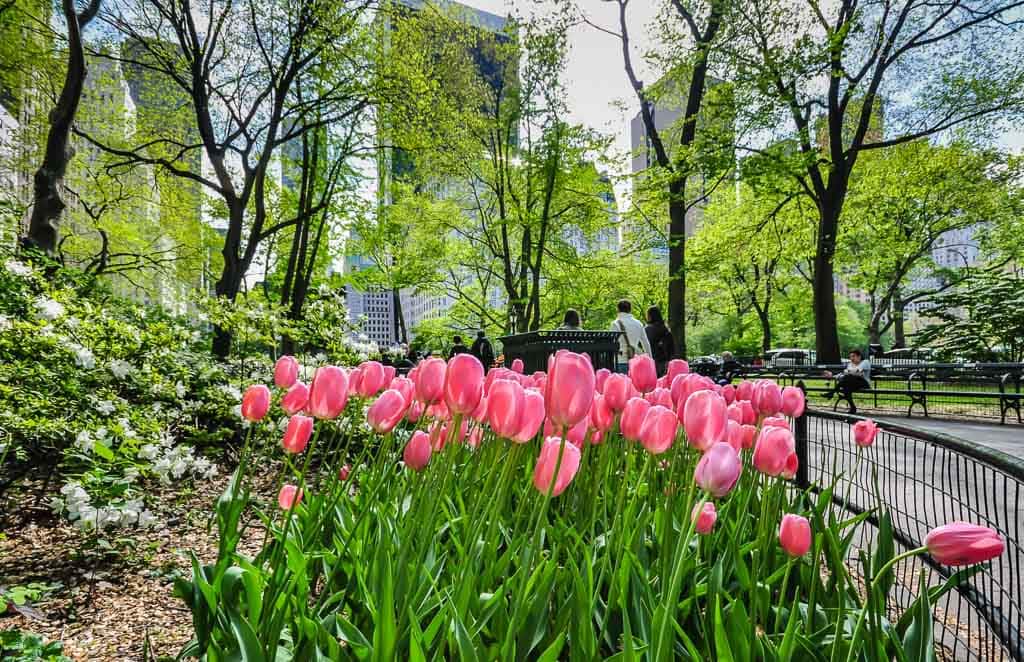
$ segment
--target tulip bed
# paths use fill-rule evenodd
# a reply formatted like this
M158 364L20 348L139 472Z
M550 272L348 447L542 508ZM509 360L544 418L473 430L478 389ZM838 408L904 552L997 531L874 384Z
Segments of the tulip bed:
M176 591L192 610L195 633L183 653L208 659L513 660L933 660L932 602L972 570L967 566L940 587L919 585L915 604L897 611L889 600L900 562L916 554L930 553L941 563L970 566L1002 554L1003 542L991 529L956 522L931 532L926 547L897 554L884 504L879 500L876 545L849 564L856 535L868 514L850 518L831 506L831 494L844 489L842 476L816 496L795 489L790 480L798 465L789 421L803 412L803 394L765 381L720 388L674 361L661 379L646 356L631 360L629 376L593 370L586 356L560 351L543 374L493 368L488 374L472 356L425 360L405 379L370 361L351 371L321 367L308 387L296 382L297 364L287 356L277 363L278 394L259 384L243 396L243 415L253 421L240 466L215 508L221 543L217 563L203 567L193 558L193 576L177 580ZM267 452L284 457L277 508L255 509L250 498L251 473L262 472ZM263 526L264 545L254 557L237 551L246 528ZM283 440L268 421L279 406L292 416ZM853 434L861 452L870 452L875 430L864 424ZM371 444L352 442L365 439L365 425L377 433Z

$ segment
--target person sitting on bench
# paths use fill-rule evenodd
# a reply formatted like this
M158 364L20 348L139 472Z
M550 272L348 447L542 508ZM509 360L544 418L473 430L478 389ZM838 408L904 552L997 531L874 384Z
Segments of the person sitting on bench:
M850 413L856 413L856 407L851 396L855 392L871 389L870 373L871 369L870 361L864 358L860 349L852 349L849 354L849 361L843 373L836 377L834 388L824 393L827 399L834 397L837 391L842 394L842 398L850 404ZM833 374L827 371L823 375L831 379Z

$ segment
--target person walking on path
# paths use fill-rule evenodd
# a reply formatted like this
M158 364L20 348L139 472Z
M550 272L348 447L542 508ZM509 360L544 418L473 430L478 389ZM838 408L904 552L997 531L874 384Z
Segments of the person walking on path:
M672 359L675 353L675 344L673 335L666 325L661 311L658 306L650 306L647 311L647 324L645 332L657 370L657 374L661 376L665 374L668 362Z
M651 354L651 346L642 323L631 314L631 303L624 299L618 302L617 307L618 313L616 318L611 325L611 330L619 332L619 351L616 361L616 371L622 373L628 373L628 361L638 354Z
M477 332L477 337L469 351L474 356L479 360L486 370L493 366L495 358L494 352L490 340L486 337L486 333L483 329Z

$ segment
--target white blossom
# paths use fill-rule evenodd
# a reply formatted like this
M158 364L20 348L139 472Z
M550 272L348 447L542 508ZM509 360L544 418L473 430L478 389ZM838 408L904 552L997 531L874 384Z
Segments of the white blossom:
M71 344L69 347L74 354L75 354L74 359L77 366L84 369L94 369L96 362L95 357L92 351L87 348L77 344Z
M123 380L133 371L133 366L125 360L116 359L111 361L108 367L111 373L119 380Z
M94 440L91 433L87 430L82 430L76 435L75 446L85 453L89 453L93 452Z
M175 384L175 392L178 399L184 399L187 394L187 389L181 381L177 381Z
M101 415L108 416L112 414L116 409L115 405L111 401L107 400L99 400L94 405L96 409Z
M154 460L159 455L159 447L154 444L146 444L140 448L137 454L137 459L148 461Z
M63 305L52 299L45 297L40 297L35 301L36 318L48 321L53 321L64 315L65 309Z
M5 263L6 270L16 276L23 277L29 277L32 273L32 268L28 265L25 264L12 258L7 260Z

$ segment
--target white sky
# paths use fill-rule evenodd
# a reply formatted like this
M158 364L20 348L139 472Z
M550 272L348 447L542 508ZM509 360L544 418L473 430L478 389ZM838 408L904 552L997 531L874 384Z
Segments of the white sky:
M628 171L629 132L628 119L639 109L624 72L620 44L617 39L585 25L573 27L569 35L570 51L565 75L572 121L589 126L616 137L616 150L622 153L623 161L620 172ZM641 80L651 83L658 77L658 72L652 72L643 65L640 53L652 45L647 26L653 19L660 2L656 0L635 0L629 4L630 35L634 45L634 62ZM504 16L514 7L527 14L549 3L535 0L458 0L463 4ZM617 29L617 4L600 0L578 0L590 20L605 27ZM1019 126L1004 134L1000 141L1002 147L1017 152L1024 151L1024 127ZM628 113L618 108L624 102L628 107Z

